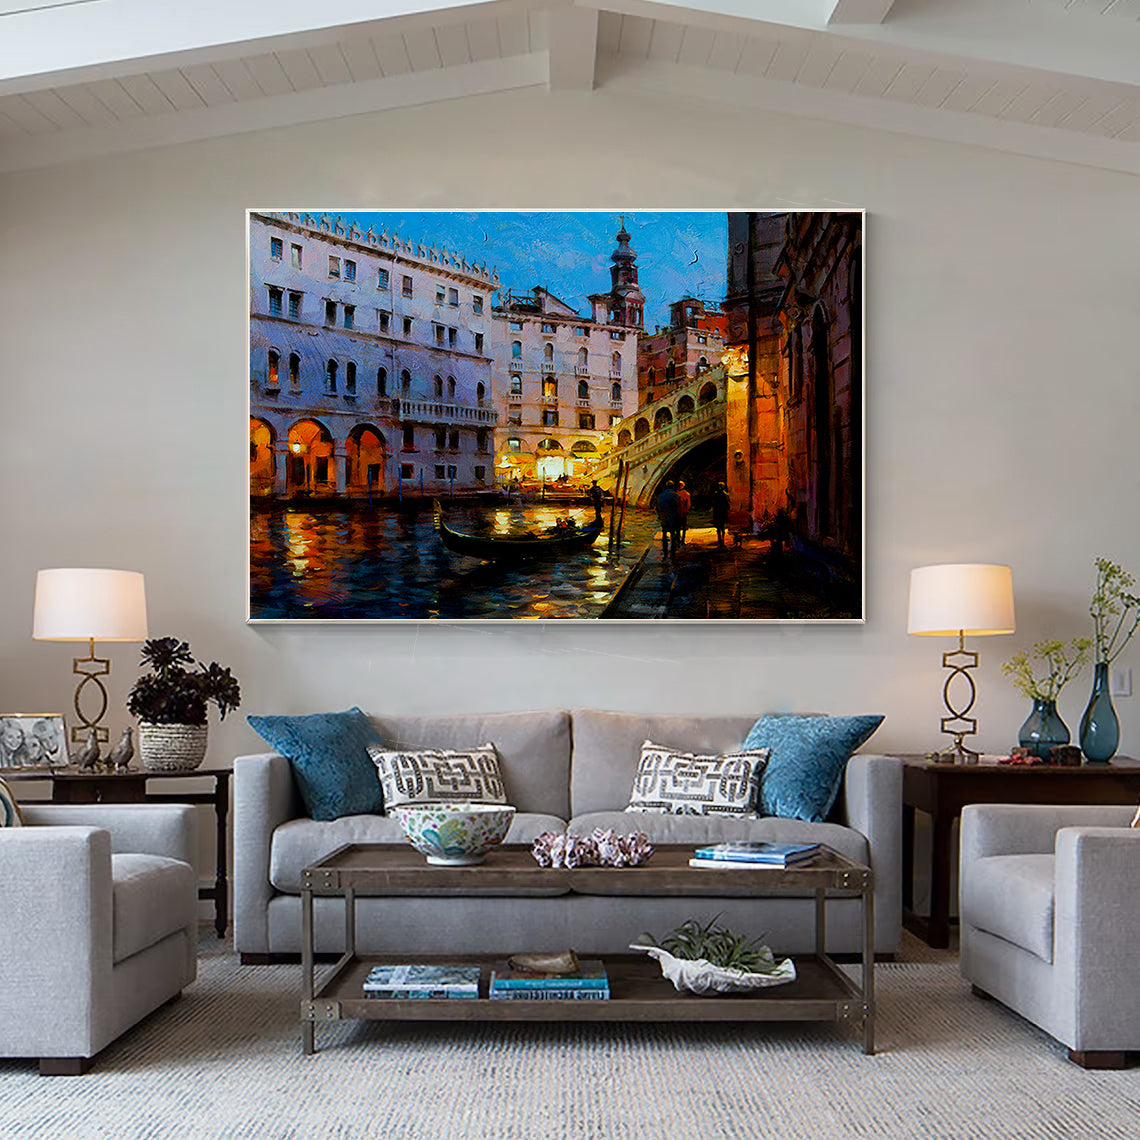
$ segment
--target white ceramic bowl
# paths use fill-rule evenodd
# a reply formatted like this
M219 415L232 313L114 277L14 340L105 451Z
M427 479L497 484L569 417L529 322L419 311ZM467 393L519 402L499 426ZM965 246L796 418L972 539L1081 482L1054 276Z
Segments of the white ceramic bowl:
M434 802L424 804L396 806L391 811L413 847L425 855L429 863L441 865L470 865L482 862L491 848L501 843L506 835L515 813L513 806L491 804Z

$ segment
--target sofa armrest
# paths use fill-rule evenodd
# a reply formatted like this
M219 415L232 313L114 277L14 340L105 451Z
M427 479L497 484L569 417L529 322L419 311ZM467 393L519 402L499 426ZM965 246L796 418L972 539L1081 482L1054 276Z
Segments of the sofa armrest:
M164 856L185 862L196 869L198 864L197 809L191 805L170 804L24 804L20 807L26 823L31 827L83 826L102 829L109 833L112 853L134 853Z
M268 904L277 893L269 881L270 856L273 834L277 827L300 814L300 807L289 761L275 752L237 757L234 764L234 812L233 816L234 876L234 944L237 951L244 953L267 953L269 949Z
M1121 809L1124 822L1116 826L1064 826L1056 833L1055 866L1054 960L1057 966L1056 984L1072 992L1064 1004L1075 1010L1074 1048L1081 1051L1094 1034L1098 1049L1130 1048L1136 1039L1136 1027L1140 1022L1140 970L1135 951L1140 939L1140 916L1135 899L1136 885L1140 880L1140 831L1128 828L1131 809Z
M11 967L0 972L0 1022L5 1028L5 1055L54 1055L65 1042L69 1051L92 1036L93 995L108 985L112 966L112 875L110 835L104 830L89 826L0 828L0 959Z
M1128 827L1131 808L1097 805L1088 806L1080 805L975 804L965 806L962 811L960 830L960 859L962 866L976 859L998 855L1025 854L1050 854L1054 852L1057 832L1064 827L1099 826Z
M875 878L875 944L880 953L897 952L901 944L902 880L902 761L899 757L869 754L856 754L848 761L842 793L847 825L867 837L871 865Z

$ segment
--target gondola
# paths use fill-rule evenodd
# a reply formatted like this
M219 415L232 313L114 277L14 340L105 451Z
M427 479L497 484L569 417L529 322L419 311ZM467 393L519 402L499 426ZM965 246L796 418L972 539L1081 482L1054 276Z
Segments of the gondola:
M442 544L451 552L489 561L516 561L536 558L557 557L586 548L593 544L604 526L597 520L565 534L552 534L547 536L487 537L465 534L452 530L443 522L441 505L438 500L434 503L435 525Z

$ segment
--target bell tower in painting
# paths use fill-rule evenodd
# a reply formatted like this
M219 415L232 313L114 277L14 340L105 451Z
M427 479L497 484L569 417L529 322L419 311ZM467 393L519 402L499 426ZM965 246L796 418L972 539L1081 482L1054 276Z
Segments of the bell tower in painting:
M644 295L638 285L637 253L630 247L631 235L627 232L622 214L621 226L616 236L618 244L611 255L611 292L609 302L611 323L623 325L641 329L643 322Z

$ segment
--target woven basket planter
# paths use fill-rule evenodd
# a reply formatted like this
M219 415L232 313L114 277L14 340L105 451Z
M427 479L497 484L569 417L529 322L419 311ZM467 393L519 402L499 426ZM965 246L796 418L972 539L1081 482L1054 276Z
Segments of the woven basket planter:
M153 771L189 771L197 768L204 760L207 744L207 726L167 724L153 724L141 722L139 728L140 757L144 768Z

